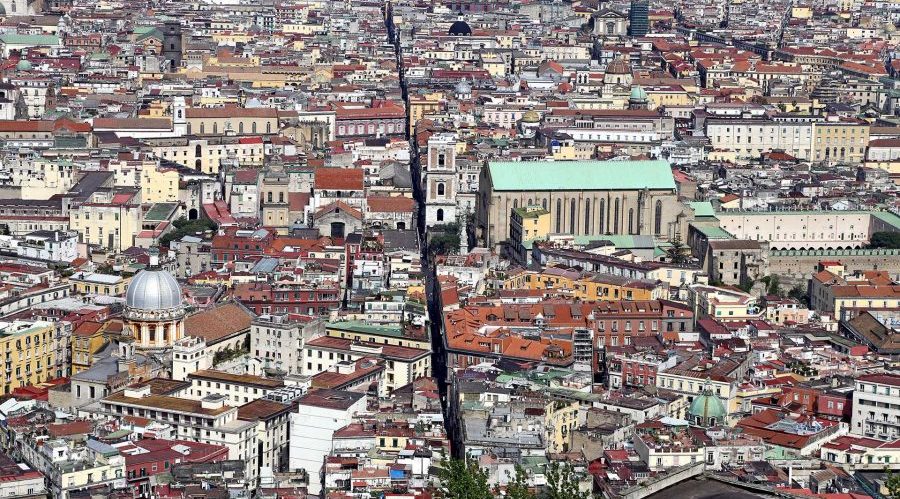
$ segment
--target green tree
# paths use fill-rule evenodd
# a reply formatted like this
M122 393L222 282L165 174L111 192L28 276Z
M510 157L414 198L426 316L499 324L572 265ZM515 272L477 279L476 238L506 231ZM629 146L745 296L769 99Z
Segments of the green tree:
M807 297L806 289L802 286L798 284L791 289L788 293L789 297L797 300L802 303L806 303Z
M766 295L782 296L782 291L780 285L780 278L776 275L769 276L764 276L759 280L766 284Z
M900 499L900 475L895 475L891 470L887 470L887 476L884 485L888 492L886 496L890 499Z
M487 480L487 474L472 460L460 460L453 459L441 461L437 474L440 483L435 496L443 499L493 499L493 495Z
M589 499L590 493L580 491L578 478L574 471L574 468L568 463L562 463L555 461L551 461L545 473L547 483L542 494L542 499Z
M515 475L511 477L506 489L506 499L536 499L536 495L531 490L528 483L528 478L526 470L520 465L515 465ZM500 494L494 494L498 496Z
M688 263L690 257L689 254L689 249L681 240L680 234L676 233L671 243L671 247L667 251L670 261L675 264L683 264Z
M180 240L183 236L211 230L215 231L217 227L215 223L208 219L201 219L189 220L184 217L181 217L173 221L174 230L163 235L160 239L160 245L168 247L171 241L176 240Z
M874 232L870 240L869 246L872 248L900 249L900 232L888 232L885 231L881 232Z
M457 254L461 246L460 233L460 225L456 222L443 225L435 225L429 231L432 235L429 241L429 248L432 254L439 255L444 255Z

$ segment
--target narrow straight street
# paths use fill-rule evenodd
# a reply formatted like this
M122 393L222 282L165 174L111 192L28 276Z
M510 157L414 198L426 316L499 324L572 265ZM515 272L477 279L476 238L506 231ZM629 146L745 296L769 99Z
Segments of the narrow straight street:
M449 409L447 368L445 346L443 335L440 293L440 286L437 279L434 256L429 249L428 233L426 229L424 203L425 197L422 180L422 165L420 161L420 153L414 132L408 134L411 153L411 161L410 168L416 207L415 223L421 255L421 266L424 273L428 318L428 325L431 336L432 354L432 369L440 394L446 429L450 442L457 442L457 427L451 416ZM393 25L391 17L386 13L385 20L390 42L395 46L398 75L405 104L407 108L407 130L409 130L408 112L409 106L409 95L404 73L403 56L400 42L401 34ZM458 449L454 444L453 449L454 458Z

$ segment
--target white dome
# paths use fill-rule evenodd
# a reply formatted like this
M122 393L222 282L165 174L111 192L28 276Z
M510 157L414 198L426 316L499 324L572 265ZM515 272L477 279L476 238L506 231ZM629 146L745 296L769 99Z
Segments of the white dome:
M169 272L162 270L143 270L137 274L129 284L126 294L126 306L133 309L144 310L165 310L182 306L182 295L180 285Z

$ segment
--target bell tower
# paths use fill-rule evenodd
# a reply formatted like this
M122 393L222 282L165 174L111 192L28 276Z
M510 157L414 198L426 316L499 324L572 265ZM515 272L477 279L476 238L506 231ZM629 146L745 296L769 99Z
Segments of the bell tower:
M456 199L458 183L456 179L457 172L456 163L456 136L451 133L434 134L428 141L427 164L423 176L426 210L426 227L456 222Z

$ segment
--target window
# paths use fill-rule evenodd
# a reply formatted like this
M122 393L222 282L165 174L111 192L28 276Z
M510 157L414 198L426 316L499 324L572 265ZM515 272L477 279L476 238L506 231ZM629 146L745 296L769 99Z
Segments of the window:
M633 235L634 231L634 210L635 209L631 208L628 213L628 233Z
M439 222L444 220L444 210L440 208L439 208L436 213L436 218Z
M437 186L437 195L442 196L446 195L445 194L445 184L443 183L438 183Z
M562 207L562 203L561 199L557 199L556 208L556 232L558 233L562 231L561 222Z
M613 225L613 233L618 235L619 231L619 214L620 202L618 198L614 202Z
M569 230L570 234L575 234L576 226L575 227L576 217L576 202L573 198L570 202L570 213Z
M587 199L585 202L584 226L584 234L587 235L591 233L590 217L591 215L591 200Z
M654 231L654 235L661 235L662 219L662 202L658 199L655 204L655 210Z
M599 233L602 234L604 233L605 223L605 200L601 199L599 202L599 210L598 214L599 222Z

